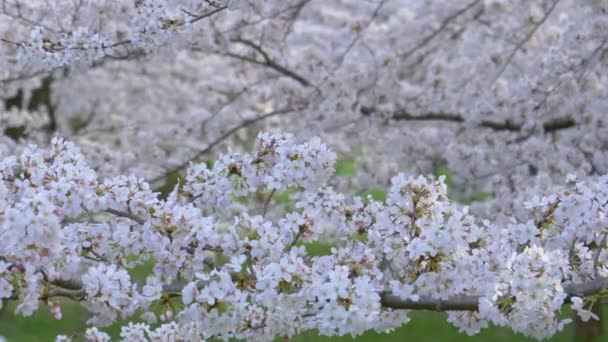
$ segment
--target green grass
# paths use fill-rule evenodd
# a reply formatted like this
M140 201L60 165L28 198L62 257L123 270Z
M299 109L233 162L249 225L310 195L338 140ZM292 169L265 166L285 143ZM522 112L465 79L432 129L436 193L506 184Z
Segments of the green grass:
M483 342L489 341L494 342L513 342L536 341L533 339L527 338L520 334L517 334L506 328L495 327L493 326L483 330L479 334L472 336L468 336L463 333L459 333L457 329L446 321L446 314L435 312L415 312L410 315L411 321L403 326L388 334L384 333L368 332L356 338L348 336L340 337L320 337L313 332L307 332L293 339L293 341L302 342L312 341L319 342L325 341L332 342L342 342L351 341L368 342L413 341L419 342L450 341ZM559 342L566 341L570 342L575 341L573 327L572 325L568 325L565 330L545 341ZM608 332L608 319L603 324L604 331ZM564 315L568 316L571 312L568 310L564 310ZM604 314L608 316L608 308L604 308ZM598 342L608 340L604 338L597 338Z
M86 311L78 306L71 303L63 302L63 319L59 320L55 320L46 307L42 307L31 317L16 316L13 314L16 304L11 302L4 308L0 314L0 335L5 337L9 341L20 341L24 342L45 341L52 341L57 334L71 334L81 332L84 326L84 321L83 317L86 317Z

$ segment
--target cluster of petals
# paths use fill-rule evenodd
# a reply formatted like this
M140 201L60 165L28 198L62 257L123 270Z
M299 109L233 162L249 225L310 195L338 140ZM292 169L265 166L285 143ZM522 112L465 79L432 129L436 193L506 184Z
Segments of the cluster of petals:
M122 340L170 341L221 338L271 340L278 336L290 337L312 328L324 335L357 335L371 329L384 332L409 321L408 312L386 302L387 293L406 303L436 302L438 306L460 297L473 298L476 307L468 311L448 311L448 321L470 335L493 323L536 338L551 336L569 322L559 317L559 309L569 301L583 319L595 318L589 310L589 302L606 293L600 289L593 299L576 296L566 290L576 284L608 278L605 211L608 204L608 176L588 184L571 175L561 190L526 202L530 220L502 225L474 218L465 207L449 202L444 178L394 176L386 201L346 196L336 192L329 186L336 155L317 138L299 144L291 135L260 133L253 154L223 154L213 165L191 164L184 180L165 198L152 191L148 183L132 175L100 179L74 144L56 137L48 149L31 146L20 155L4 157L0 162L0 239L4 242L0 248L0 297L18 301L17 313L28 316L46 304L61 319L60 308L54 297L68 297L81 303L93 316L88 323L100 328L121 319L147 321L122 327ZM291 204L287 213L266 213L275 192L288 192ZM133 268L152 263L154 268L144 281L132 277ZM84 332L89 340L106 341L110 337L95 327ZM331 243L331 250L320 255L309 251L312 242Z

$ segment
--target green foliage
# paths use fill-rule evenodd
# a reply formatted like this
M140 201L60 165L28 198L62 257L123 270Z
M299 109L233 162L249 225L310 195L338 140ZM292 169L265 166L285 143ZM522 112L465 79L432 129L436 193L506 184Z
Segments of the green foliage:
M132 278L133 279L140 282L145 282L146 277L151 274L153 273L153 269L155 262L155 260L151 259L144 263L137 266L129 270L129 274Z
M273 197L274 205L281 205L284 212L290 212L294 210L294 209L291 202L292 195L295 194L295 190L290 188L282 191L276 191Z
M161 194L161 198L166 198L173 190L178 183L183 183L183 178L180 172L178 171L177 171L170 174L165 178L165 182L161 187L157 189Z
M455 187L455 178L456 176L452 170L446 165L438 166L433 173L434 177L444 176L445 178L444 182L448 187L448 189ZM490 192L482 191L473 194L469 196L458 198L459 201L464 204L469 205L474 202L482 202L486 201L494 195Z
M382 188L371 188L366 190L358 192L356 196L361 196L362 198L366 199L369 194L374 200L378 201L385 202L388 194L387 190Z
M287 189L287 190L275 192L273 199L274 199L275 203L281 204L285 204L290 202L291 198L291 196L296 192L292 189Z
M454 175L452 170L446 165L442 165L442 166L437 167L433 173L435 177L445 176L445 179L444 181L448 188L454 185Z
M336 160L335 167L335 175L339 177L351 177L356 174L356 170L355 159L352 157L341 157Z
M461 202L468 205L474 202L483 202L493 197L492 193L483 191L472 195L472 196L461 199Z
M410 315L412 321L391 332L383 333L371 331L367 332L360 336L353 338L351 336L335 337L318 336L314 331L306 332L289 341L296 342L346 342L350 341L369 342L413 341L420 342L451 341L476 342L484 342L488 341L499 342L532 342L536 340L514 333L511 329L492 326L487 329L482 330L479 334L471 336L458 332L458 329L447 322L445 313L424 311L420 312L412 312ZM560 333L545 341L552 342L570 342L574 341L574 330L571 323ZM564 310L563 317L570 317L571 314L570 310ZM606 341L601 337L596 340L597 342ZM608 326L608 322L604 322L604 331ZM604 311L608 314L608 308Z
M86 127L88 123L86 123L88 122L79 116L73 116L75 117L70 117L68 120L68 124L72 131L76 132Z
M243 196L231 195L230 198L235 202L242 204L246 204L249 202L249 198L247 196Z
M309 255L313 256L317 256L330 255L331 253L331 248L334 247L330 244L323 243L318 241L316 241L305 245L306 250Z

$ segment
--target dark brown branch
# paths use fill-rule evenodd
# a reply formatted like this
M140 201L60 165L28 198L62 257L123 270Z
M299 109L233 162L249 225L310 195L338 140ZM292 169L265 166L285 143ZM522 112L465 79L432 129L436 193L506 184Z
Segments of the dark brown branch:
M506 59L499 70L494 78L494 82L495 81L500 78L500 77L511 63L515 56L532 37L537 31L546 21L549 17L559 2L561 0L555 0L551 5L551 6L540 21L536 24L516 46L511 52Z
M86 293L83 289L66 289L64 288L56 287L51 289L48 293L48 297L60 297L69 298L78 301L84 300Z
M380 292L381 304L383 307L401 310L422 310L445 311L477 311L480 297L476 296L456 296L445 300L428 298L423 297L416 301L408 300L404 300L399 297L388 292ZM82 282L78 279L70 280L57 280L51 283L53 287L49 292L49 297L55 297L57 296L70 298L76 300L82 300L86 294L83 288ZM608 288L608 278L599 278L588 282L564 286L564 290L567 294L566 301L574 296L583 297L592 295L598 293L604 289ZM163 286L163 292L181 292L183 288L184 284L172 284ZM201 282L199 286L204 288L205 284ZM18 299L13 296L11 299Z
M141 225L145 224L145 220L133 214L128 212L123 212L110 208L105 211L116 216L127 218L128 218L136 222Z
M595 253L594 258L593 264L594 274L595 277L598 277L598 265L599 257L601 253L605 248L608 236L608 232L604 233L601 241Z
M273 189L266 199L264 203L262 217L265 217L267 213L269 207L270 201L271 203L272 198L276 191L276 189Z
M543 128L545 132L552 132L565 129L571 128L577 125L573 118L563 117L563 118L557 119L547 122L543 124Z
M31 94L31 98L27 108L29 112L37 110L42 106L46 108L49 121L48 126L45 128L50 132L55 132L57 129L57 122L55 110L56 106L51 102L52 94L51 95L52 89L53 78L52 73L42 79L41 86L33 90Z
M475 0L449 16L444 19L441 23L439 27L430 34L424 38L417 44L412 48L400 56L402 59L406 59L410 57L414 53L429 43L443 31L444 31L449 24L456 19L468 11L480 2L480 0Z
M192 19L187 22L191 23L191 24L201 20L209 17L226 9L228 8L225 6L221 6L223 7L219 7L214 10L210 11L210 12L199 15L194 15Z
M465 119L461 115L448 113L436 112L427 113L422 115L413 115L404 111L397 111L390 118L394 120L413 121L440 121L456 123L464 123ZM519 132L523 130L523 124L519 123L515 123L508 120L502 122L483 120L477 124L477 126L498 131L504 131ZM567 117L563 117L550 120L543 123L542 125L544 132L549 133L575 127L576 123L574 119ZM360 112L364 115L370 115L376 112L376 108L363 107Z
M262 56L263 62L253 58L233 53L225 53L227 56L249 62L250 63L259 65L267 67L276 71L295 80L299 83L304 86L310 86L311 82L304 77L282 65L274 61L261 46L251 41L241 38L240 38L233 41L243 44L252 48Z

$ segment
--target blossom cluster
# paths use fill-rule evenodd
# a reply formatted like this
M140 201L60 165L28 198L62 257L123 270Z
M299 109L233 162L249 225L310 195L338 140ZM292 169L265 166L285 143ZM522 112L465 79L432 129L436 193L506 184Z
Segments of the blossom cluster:
M8 3L3 6L3 14L7 17L25 24L24 31L29 30L29 37L18 41L6 40L5 42L15 46L18 64L52 69L68 66L89 66L105 59L130 58L134 49L142 49L148 53L168 44L170 49L175 48L181 42L187 42L192 31L192 24L225 9L238 9L239 0L223 1L175 1L141 0L133 2L112 2L105 4L94 1L82 1L78 3L49 4L37 1ZM54 22L54 18L31 19L45 13L71 14L71 18L60 17Z
M593 178L608 172L605 114L607 109L608 79L606 75L606 3L599 1L559 0L484 0L426 1L398 0L358 1L281 0L249 1L204 0L70 1L15 0L6 2L0 10L0 52L0 94L3 100L24 92L21 113L41 109L28 103L44 78L52 77L50 106L43 111L56 128L36 129L40 120L26 124L28 133L16 141L0 139L0 151L19 151L30 143L47 144L55 133L76 140L93 167L103 175L134 173L150 181L187 164L210 146L224 145L237 150L260 129L297 132L305 139L317 133L334 148L357 157L357 178L348 182L359 188L385 186L394 173L426 174L446 165L456 176L451 188L457 200L466 200L481 192L492 194L470 206L475 215L495 217L505 225L511 215L524 220L527 211L522 202L561 182L568 173ZM240 126L252 128L249 133L227 134Z
M17 300L16 314L30 315L46 306L57 320L62 318L60 296L77 301L92 314L88 323L102 327L119 319L147 322L124 326L122 340L198 340L212 338L272 339L314 329L325 335L357 334L370 329L386 331L408 321L408 309L448 310L448 321L470 335L493 323L539 339L556 333L569 321L558 316L560 307L569 303L583 320L597 318L590 309L608 293L607 229L604 215L608 199L608 147L607 19L606 2L571 0L362 0L204 0L68 1L8 0L0 7L0 242L0 299ZM331 178L336 155L329 146L354 157L358 173L353 178ZM391 186L386 202L347 194L354 189L381 187ZM167 177L185 171L185 176L167 197L156 192ZM413 176L433 173L439 166L451 169L452 179ZM87 339L105 341L110 336L95 327L84 332ZM322 256L310 251L320 242L334 247ZM260 129L298 132L298 137L282 134L255 134ZM136 279L134 269L153 267L146 279ZM217 146L235 151L216 158ZM255 142L254 153L235 153ZM473 196L481 192L488 194L483 202ZM56 135L68 136L71 142L51 138ZM453 199L474 203L465 208Z
M608 204L608 176L589 184L570 175L565 186L550 195L534 197L524 204L529 210L527 221L512 220L506 225L473 217L466 208L449 201L444 178L394 176L386 201L345 196L330 187L336 154L317 138L299 144L291 135L260 133L253 154L224 154L211 168L205 164L191 164L186 177L165 199L150 189L149 183L132 175L100 179L74 144L56 137L48 150L31 145L19 155L4 157L0 162L0 239L4 242L0 248L0 299L17 300L16 314L28 316L46 304L57 319L62 319L60 296L80 303L91 313L85 339L97 341L111 340L100 328L121 319L141 322L122 326L120 338L129 341L194 341L218 338L272 340L277 336L290 337L312 328L327 336L351 334L355 336L368 330L387 331L409 321L408 309L431 309L448 311L448 321L471 335L492 323L540 339L558 333L569 321L558 316L561 306L570 303L583 319L597 318L588 310L595 300L607 295L608 271L607 229L604 213ZM276 192L292 191L288 212L267 212ZM144 279L135 279L132 269L150 263L154 266ZM312 243L331 243L331 251L319 254L310 251ZM61 336L56 340L67 341L75 336Z
M314 188L326 182L333 173L333 166L336 157L317 137L302 145L294 145L292 135L270 135L262 132L258 137L256 142L258 146L256 155L240 155L236 154L220 155L210 170L206 164L193 165L187 172L183 191L193 198L200 198L201 204L215 208L219 208L233 196L244 196L259 189L270 189L275 192L289 188L300 188L305 189Z

